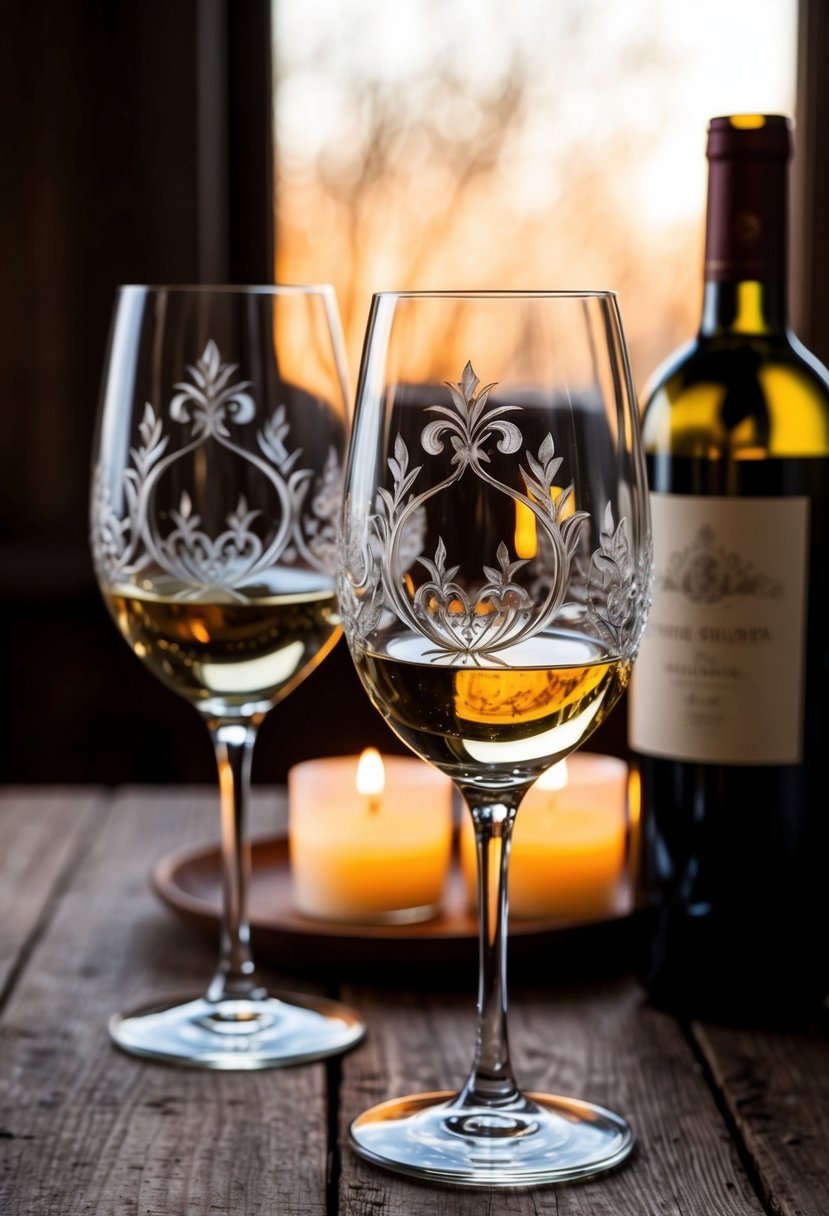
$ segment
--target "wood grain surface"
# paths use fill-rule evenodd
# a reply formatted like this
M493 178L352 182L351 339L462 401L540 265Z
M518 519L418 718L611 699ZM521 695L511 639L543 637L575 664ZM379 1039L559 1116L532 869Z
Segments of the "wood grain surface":
M595 1180L524 1192L488 1192L484 1210L498 1214L565 1213L581 1216L663 1216L759 1216L764 1210L747 1178L688 1043L669 1017L647 1008L631 980L554 991L513 990L510 1017L512 1055L518 1081L525 1088L589 1099L615 1110L630 1121L638 1140L632 1158L616 1171ZM427 1187L372 1168L346 1146L347 1123L368 1105L402 1094L459 1086L470 1063L475 1031L471 999L441 996L426 1001L420 993L378 1002L370 991L358 990L348 994L369 1017L369 1037L365 1048L343 1062L340 1135L342 1156L341 1211L349 1216L366 1216L370 1211L434 1213L475 1211L473 1192L466 1192L466 1207L448 1187Z
M168 916L148 888L148 872L152 856L212 831L217 812L212 794L163 794L148 790L118 798L104 822L76 858L72 874L3 1011L0 1072L4 1082L0 1112L0 1212L32 1216L194 1213L232 1212L241 1216L313 1216L326 1211L326 1136L325 1071L322 1065L249 1074L204 1072L135 1060L109 1044L106 1019L117 1009L178 992L203 990L216 960L210 947L192 941ZM76 828L67 805L62 832L54 831L56 845ZM33 808L23 805L18 812L24 821Z
M716 1085L721 1091L729 1114L770 1211L780 1216L818 1216L829 1211L829 1040L824 1027L817 1025L794 1032L768 1031L761 1032L709 1026L694 1026L695 1033Z
M475 1031L474 993L461 983L389 982L389 976L343 983L332 970L292 977L268 966L263 977L274 986L325 992L356 1005L367 1017L369 1036L355 1051L331 1062L256 1073L204 1072L133 1059L110 1044L106 1022L113 1011L167 995L203 991L216 961L215 945L174 916L150 887L153 867L172 850L217 839L218 811L213 789L7 790L0 792L0 1209L5 1216L414 1216L494 1214L577 1216L826 1216L829 1211L829 1038L823 1025L789 1033L681 1024L647 1004L633 978L598 968L588 980L563 975L545 958L544 985L513 984L509 1029L516 1072L523 1087L595 1100L628 1117L638 1139L634 1155L615 1172L586 1182L527 1190L485 1191L415 1182L367 1164L347 1147L347 1124L366 1107L391 1096L460 1085L470 1064ZM259 790L250 830L269 833L285 822L284 790Z

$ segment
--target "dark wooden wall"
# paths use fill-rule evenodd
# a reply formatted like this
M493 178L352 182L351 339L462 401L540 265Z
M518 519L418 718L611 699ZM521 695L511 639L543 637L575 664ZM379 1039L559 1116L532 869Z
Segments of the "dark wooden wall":
M0 782L215 780L207 732L193 711L146 672L118 636L98 596L87 548L87 501L93 427L112 302L118 283L273 282L273 226L271 32L270 0L3 0L0 42L0 95L4 156L0 197L0 373L3 379L0 466ZM281 779L292 761L334 750L349 752L371 741L389 749L396 744L359 687L342 642L324 665L269 718L256 753L255 773L265 780Z
M825 0L799 0L795 147L792 199L793 320L798 335L823 362L829 365L829 69L829 2Z

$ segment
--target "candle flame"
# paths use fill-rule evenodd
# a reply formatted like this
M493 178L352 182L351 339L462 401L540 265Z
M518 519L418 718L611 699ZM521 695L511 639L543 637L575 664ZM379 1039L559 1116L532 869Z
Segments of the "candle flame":
M375 748L367 748L362 753L358 764L356 778L357 793L374 799L383 793L385 782L385 777L383 761L379 751Z
M537 779L536 788L547 790L559 790L565 788L568 782L567 764L565 759L553 765Z

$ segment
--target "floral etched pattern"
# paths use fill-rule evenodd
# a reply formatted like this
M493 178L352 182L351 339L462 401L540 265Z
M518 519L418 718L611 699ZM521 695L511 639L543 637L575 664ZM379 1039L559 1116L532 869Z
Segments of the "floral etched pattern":
M447 383L452 405L429 405L426 412L437 416L420 431L421 448L430 456L439 457L450 444L450 474L426 491L414 492L423 465L411 466L409 449L399 434L388 462L393 488L380 487L369 525L369 542L362 548L352 543L346 552L340 586L341 607L352 650L358 657L385 612L390 612L431 645L424 657L464 664L506 665L501 652L549 628L566 603L587 512L573 508L573 483L563 488L557 482L563 459L556 455L552 434L547 434L536 453L525 451L526 465L519 465L524 492L499 481L490 470L493 447L504 456L520 451L523 433L508 415L521 414L522 405L489 403L493 383L479 388L480 381L468 361L458 383ZM530 511L544 537L545 573L543 593L536 599L519 577L528 560L513 557L505 541L498 543L493 564L483 566L483 582L472 590L458 579L460 565L448 563L445 543L440 537L431 558L420 551L413 555L428 577L415 589L407 572L413 521L424 518L428 503L469 473ZM588 583L588 617L597 635L615 650L624 644L635 615L633 609L638 587L625 519L614 529L611 509L607 506L600 548L590 559Z
M301 449L289 450L286 442L290 429L284 405L280 405L255 435L261 456L234 443L229 423L244 427L255 419L256 407L248 381L233 381L238 365L223 363L216 344L210 340L198 362L188 368L192 383L177 383L169 408L170 419L188 428L188 440L175 451L168 451L170 439L152 405L147 403L138 429L139 443L130 449L130 461L121 478L126 513L120 516L113 504L110 478L103 462L94 471L90 544L98 576L109 585L148 573L153 581L161 577L181 586L177 598L204 598L212 595L245 603L244 586L280 562L303 562L319 572L333 573L336 550L336 523L341 493L342 471L337 451L331 447L321 474L300 466ZM255 528L263 511L251 508L241 493L218 535L208 534L187 490L181 492L177 505L168 511L171 528L162 535L151 509L152 498L165 472L207 442L217 443L260 473L276 496L273 536Z
M601 637L615 650L629 649L643 615L641 605L649 599L650 589L635 561L626 518L614 527L612 508L609 503L606 508L600 535L600 546L592 555L588 572L587 589L588 612ZM646 553L645 567L650 567L649 557Z

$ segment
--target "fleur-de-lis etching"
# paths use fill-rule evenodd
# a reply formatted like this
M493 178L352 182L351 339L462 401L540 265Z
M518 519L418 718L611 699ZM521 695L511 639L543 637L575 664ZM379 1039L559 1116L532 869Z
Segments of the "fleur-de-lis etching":
M138 430L139 442L130 449L130 462L120 478L126 512L122 517L115 509L107 467L101 462L95 471L92 502L91 543L98 574L110 585L148 571L183 585L178 594L183 599L210 595L245 601L243 586L272 568L276 562L304 562L316 570L334 573L336 522L339 508L342 473L337 452L332 446L321 474L301 466L302 449L288 449L289 426L284 405L279 405L255 435L261 455L235 442L230 424L241 427L253 422L257 411L249 380L233 380L239 365L222 362L217 345L209 340L200 358L187 368L192 382L178 382L168 409L170 419L189 428L188 438L178 449L169 450L170 438L151 403L146 403ZM216 443L260 472L275 495L273 534L266 545L257 527L262 511L250 508L243 494L225 518L225 528L214 537L207 533L186 489L168 515L173 527L162 535L150 504L161 478L173 466L208 442Z
M491 462L484 445L494 434L499 436L497 447L504 454L514 453L520 448L522 440L521 432L516 425L503 419L505 413L519 411L521 406L507 404L486 409L489 394L495 384L486 385L476 393L479 382L470 362L466 363L459 384L447 383L454 408L438 405L428 406L428 411L442 416L427 425L421 435L421 443L425 451L432 455L439 455L444 449L444 436L448 435L455 453L451 463L458 466L461 474L467 465L472 465L480 475L483 471L480 464Z
M228 383L238 368L238 364L222 364L218 348L213 341L209 341L200 359L188 368L193 384L182 382L175 385L177 393L171 402L169 412L174 421L184 423L192 421L191 433L193 437L212 435L229 438L230 434L226 422L226 414L231 413L238 424L248 423L255 416L255 403L247 391L251 382Z

